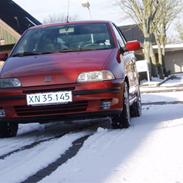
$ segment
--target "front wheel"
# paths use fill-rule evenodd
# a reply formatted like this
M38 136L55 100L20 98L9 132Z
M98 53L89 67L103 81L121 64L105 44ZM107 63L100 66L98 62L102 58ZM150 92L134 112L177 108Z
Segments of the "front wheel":
M3 122L1 123L0 121L0 138L11 137L13 137L17 135L18 128L18 124L14 122L10 123L11 122Z
M138 92L136 101L134 102L130 108L130 112L132 117L140 117L142 113L142 112L141 97L140 92Z
M112 118L112 127L116 129L117 128L128 128L130 125L131 118L130 115L130 110L129 95L129 91L127 83L125 81L124 88L125 86L124 91L123 109L122 111L117 117L117 115L113 117Z

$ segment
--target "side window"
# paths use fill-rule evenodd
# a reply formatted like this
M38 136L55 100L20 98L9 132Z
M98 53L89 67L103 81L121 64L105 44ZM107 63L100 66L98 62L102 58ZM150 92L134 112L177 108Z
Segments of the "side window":
M125 46L125 40L122 35L114 24L113 25L113 29L117 38L119 44L123 49Z
M127 41L126 40L126 39L119 28L117 26L116 28L118 31L124 43L125 45Z

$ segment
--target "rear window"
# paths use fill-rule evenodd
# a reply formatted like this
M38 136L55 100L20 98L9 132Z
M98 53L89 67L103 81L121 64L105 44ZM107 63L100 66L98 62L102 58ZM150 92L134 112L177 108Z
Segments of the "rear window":
M12 54L12 56L14 55L26 53L47 53L67 51L83 51L88 50L109 49L115 47L109 30L107 24L103 23L96 23L94 24L80 24L60 26L55 26L43 28L34 29L30 29L22 38L15 48Z

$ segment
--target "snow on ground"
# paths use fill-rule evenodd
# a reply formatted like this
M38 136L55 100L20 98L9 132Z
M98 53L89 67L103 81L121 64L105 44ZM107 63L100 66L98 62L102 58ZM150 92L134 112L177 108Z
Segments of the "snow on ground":
M63 137L59 139L55 139L48 142L45 142L40 145L35 147L34 149L22 151L18 153L14 154L8 157L4 160L0 160L0 182L5 183L18 183L24 180L31 175L35 173L42 168L46 167L46 166L54 161L59 158L61 154L62 154L71 146L73 141L87 134L84 132L82 133L68 134Z
M183 84L183 73L176 73L178 74L173 74L173 75L172 79L170 79L161 85L162 86L170 87L173 86L182 86Z
M162 93L145 93L141 94L142 96L142 103L155 102L166 102L179 101L183 101L183 92L162 92L164 93L160 92Z
M151 80L152 81L142 80L140 82L141 86L156 86L163 81L163 80L156 77L152 77Z
M33 131L39 131L44 130L45 126L46 125L42 125L38 123L33 123L29 124L19 124L18 135L21 135L26 134Z
M183 105L179 104L175 105L143 106L143 114L141 118L134 118L132 121L133 124L131 128L124 130L104 130L100 129L85 142L79 153L49 176L42 180L41 183L74 183L133 183L178 183L183 182L183 157L182 159L183 149L181 146L183 137ZM171 97L171 93L169 93L169 97ZM173 92L173 98L175 95ZM165 93L165 98L167 97Z
M146 81L141 82L141 84L140 89L141 93L152 93L156 92L157 94L157 92L176 91L176 90L183 91L183 73L176 73L171 75L167 78L164 79L166 80L161 80L157 79L157 81L153 80L155 79L154 77L152 81L148 82Z
M40 124L36 123L32 124L30 124L18 125L20 126L18 131L18 135L17 137L8 139L9 138L1 139L0 142L0 155L2 155L9 152L30 144L38 140L43 139L41 140L48 138L48 136L45 137L44 135L40 134L41 135L36 135L36 131L39 132L40 132L44 129L44 125L41 126ZM32 134L33 132L33 136Z
M117 130L110 130L99 128L86 140L77 154L61 166L54 172L40 181L42 183L183 183L183 149L182 145L183 133L183 104L173 104L169 105L147 105L143 106L143 115L139 118L133 118L131 127L127 129ZM84 130L78 133L73 132L56 139L44 142L32 148L12 154L4 159L0 159L0 182L5 183L18 183L24 180L49 164L53 162L71 146L73 141L91 132ZM42 127L38 124L21 125L18 136L14 138L6 139L0 139L0 155L22 146L33 142L40 139L48 138L55 135L53 131L45 131L45 126ZM183 92L167 92L169 93L142 94L142 99L143 103L163 101L183 101Z

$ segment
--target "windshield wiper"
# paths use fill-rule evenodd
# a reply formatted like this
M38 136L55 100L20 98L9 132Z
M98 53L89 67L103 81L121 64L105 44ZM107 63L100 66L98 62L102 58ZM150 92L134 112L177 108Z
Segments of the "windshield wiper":
M58 51L61 53L64 52L69 52L80 51L76 49L63 49Z
M62 53L67 52L74 52L85 51L96 50L96 48L77 48L75 49L63 49L59 51L61 53L64 52Z
M19 52L21 53L16 53L11 56L14 57L18 57L25 56L34 55L38 55L38 53L36 52Z
M21 53L16 53L10 56L15 57L19 57L28 56L37 55L50 54L54 52L19 52Z

